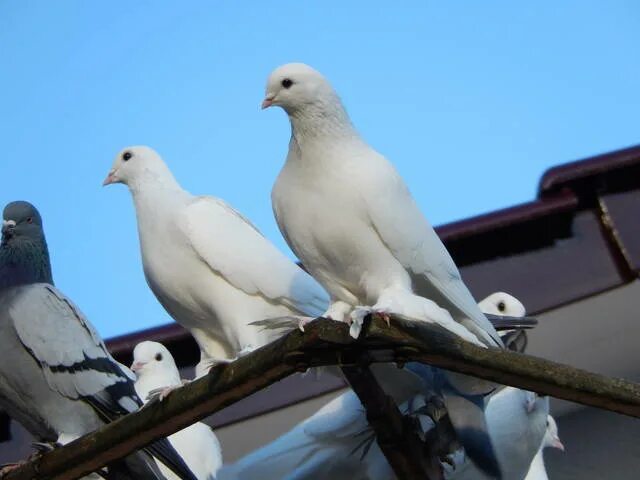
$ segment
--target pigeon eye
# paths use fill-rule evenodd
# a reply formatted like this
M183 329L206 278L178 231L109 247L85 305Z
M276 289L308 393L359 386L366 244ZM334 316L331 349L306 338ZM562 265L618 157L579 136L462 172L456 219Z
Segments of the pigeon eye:
M291 79L287 78L286 78L281 81L282 88L283 86L285 89L289 89L293 84L293 82Z
M500 312L504 312L506 308L506 306L504 302L502 301L497 304L497 307Z
M26 221L28 224L32 224L33 222L33 217L27 217Z
M160 361L162 361L163 357L161 353L157 353L155 356L155 360L159 362Z
M549 422L547 419L546 423L546 427L549 427Z
M132 158L133 154L131 152L127 151L123 153L122 157L123 161L127 161Z

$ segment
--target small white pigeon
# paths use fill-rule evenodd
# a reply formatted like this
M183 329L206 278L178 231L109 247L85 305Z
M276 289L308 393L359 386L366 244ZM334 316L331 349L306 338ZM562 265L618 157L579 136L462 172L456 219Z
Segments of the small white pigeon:
M272 189L272 205L279 228L291 248L308 270L329 292L331 304L323 316L352 323L352 335L357 335L364 316L371 311L387 314L394 313L439 325L466 340L482 346L503 347L501 339L466 287L454 262L434 230L424 217L404 182L392 164L364 141L353 126L337 94L329 83L319 72L304 64L294 63L278 67L268 78L263 108L279 105L288 115L292 130L287 159ZM498 476L495 454L486 438L483 396L497 388L493 383L447 371L445 378L448 384L442 391L451 420L469 456L488 472Z
M247 220L220 199L208 196L194 196L182 189L160 156L148 146L126 147L116 157L104 184L123 183L129 187L135 205L144 273L149 287L169 314L192 333L201 350L201 360L195 372L201 377L215 363L229 361L274 339L278 335L248 324L259 320L281 317L316 317L326 309L328 297L320 285L274 246Z
M396 477L375 440L375 436L367 421L364 408L353 391L348 391L331 401L312 416L269 444L222 468L218 480L249 480L255 478L266 480L292 479L305 480L392 480ZM544 432L544 420L548 407L548 400L531 393L507 387L489 398L487 407L488 429L496 449L507 449L502 453L498 453L498 460L507 473L519 469L524 473L534 455ZM497 309L499 302L504 301L506 305L501 314L516 317L525 315L524 308L518 300L508 294L500 292L489 297L478 304L488 311ZM432 395L426 381L423 392L399 407L402 412L409 413L417 411L424 402L424 397ZM460 463L452 475L460 475L467 471L483 475L460 454ZM513 446L513 438L503 433L506 427L512 435L522 439L520 445ZM521 452L511 465L508 457L514 452ZM425 432L429 427L429 420L423 423ZM513 478L505 475L506 480Z
M358 320L371 309L384 313L397 313L437 323L470 341L470 335L487 346L503 346L500 337L477 305L461 278L458 269L434 230L422 214L405 184L392 164L364 141L353 126L336 92L321 74L307 65L295 63L279 67L269 75L263 107L281 106L289 116L292 132L286 162L272 190L272 204L279 227L290 246L309 271L329 292L332 303L325 316L341 321Z
M550 415L547 416L547 427L543 441L541 446L533 461L529 470L524 480L548 480L548 476L546 470L543 457L543 450L549 447L558 449L564 452L565 448L559 437L557 425L554 418Z
M214 433L208 425L198 422L169 436L168 440L199 480L215 480L217 470L222 466L222 458L220 444ZM134 348L132 370L137 376L135 387L137 394L146 402L151 392L166 387L178 387L182 385L178 369L172 355L164 345L156 342L145 341L140 343ZM175 479L175 475L158 462L159 468L168 479Z

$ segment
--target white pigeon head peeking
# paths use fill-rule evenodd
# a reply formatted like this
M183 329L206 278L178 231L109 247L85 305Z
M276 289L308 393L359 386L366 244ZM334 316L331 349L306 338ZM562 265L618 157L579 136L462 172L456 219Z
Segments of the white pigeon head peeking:
M150 390L175 385L180 385L181 383L179 372L173 357L167 348L158 342L144 341L135 346L133 353L133 361L131 368L139 381L144 381L146 389Z
M262 103L263 109L273 106L281 106L288 114L292 115L306 107L315 107L319 110L327 108L332 109L336 104L341 105L338 96L330 84L318 71L303 63L289 63L275 69L268 78L265 97Z
M550 415L548 415L547 420L547 426L545 435L542 447L545 448L549 447L558 449L564 452L565 448L559 437L557 424L554 418Z
M104 186L116 183L122 183L132 188L142 179L152 177L156 179L161 179L168 174L168 178L173 178L166 165L156 151L149 147L145 146L131 146L123 149L117 154L113 162L113 165L103 183Z
M479 306L483 313L516 317L524 317L526 314L526 310L523 304L518 299L507 293L503 292L497 292L490 295L480 302L479 301Z

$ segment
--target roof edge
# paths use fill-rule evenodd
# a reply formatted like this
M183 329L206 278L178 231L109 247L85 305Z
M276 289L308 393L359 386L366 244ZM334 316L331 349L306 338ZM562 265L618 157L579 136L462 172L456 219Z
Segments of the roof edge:
M624 176L628 168L635 167L640 167L640 144L629 147L571 162L552 167L544 172L539 182L538 191L538 198L546 198L567 189L574 190L577 183L588 182L604 174L611 176Z

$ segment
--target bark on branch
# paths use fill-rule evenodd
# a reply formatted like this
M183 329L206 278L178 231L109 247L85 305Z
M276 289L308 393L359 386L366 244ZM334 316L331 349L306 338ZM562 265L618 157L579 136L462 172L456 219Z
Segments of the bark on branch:
M173 392L163 402L152 404L75 441L26 464L4 476L5 480L74 479L93 471L146 445L154 440L175 432L297 371L322 365L359 366L364 362L400 362L417 361L497 382L640 418L640 385L618 379L609 378L539 358L502 350L481 348L463 341L436 325L415 322L399 317L393 317L389 327L381 318L372 318L357 341L350 338L345 324L323 319L308 324L304 333L296 331L229 364L216 366L207 376Z

